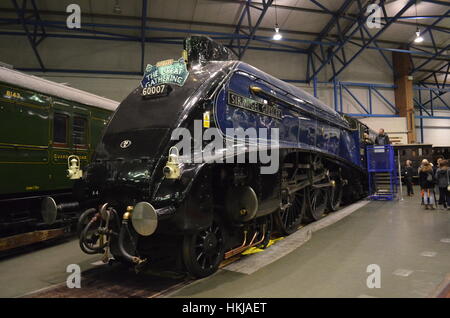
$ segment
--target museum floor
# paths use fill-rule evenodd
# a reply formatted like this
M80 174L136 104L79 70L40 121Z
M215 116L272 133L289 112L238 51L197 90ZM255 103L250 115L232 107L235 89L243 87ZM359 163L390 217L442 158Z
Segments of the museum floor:
M445 285L450 273L450 212L441 210L425 211L420 207L418 195L411 198L405 197L403 201L391 202L371 202L340 221L313 234L312 238L303 245L287 255L249 275L234 272L223 268L213 276L192 283L171 293L168 297L429 297L436 296L436 292ZM84 255L79 249L75 240L28 253L0 260L0 297L14 297L23 295L32 291L63 282L67 278L66 266L73 263L80 264L83 270L91 267L100 257ZM369 275L366 268L371 264L379 265L381 273L380 288L368 288L366 282Z

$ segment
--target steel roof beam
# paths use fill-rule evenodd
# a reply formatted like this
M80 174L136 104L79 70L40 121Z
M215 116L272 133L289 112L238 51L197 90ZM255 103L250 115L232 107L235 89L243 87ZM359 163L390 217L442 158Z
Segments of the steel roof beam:
M270 7L274 8L287 10L292 11L297 11L310 13L317 14L337 16L341 18L354 21L359 15L350 13L339 14L338 11L333 11L328 9L324 10L310 8L289 6L287 5L274 4ZM398 18L394 23L408 25L414 27L418 26L421 27L426 27L429 25L413 22L415 23L406 22L400 20L409 20L421 18L429 18L440 17L436 15L424 15L419 17L413 16L406 16ZM235 0L209 0L212 1L226 3L231 3L236 4L245 2L246 0L237 1ZM438 30L441 29L445 32L449 32L450 29L442 27L434 27ZM440 5L450 6L450 3L435 3ZM383 17L380 19L392 19L392 17ZM253 2L254 6L262 3ZM312 2L314 0L308 0ZM431 0L427 2L432 2Z
M168 19L154 18L146 17L147 22L176 24L188 24L212 27L235 28L236 26L231 24L215 23L194 21L180 20ZM137 16L114 15L90 13L84 13L84 16L88 18L96 18L120 20L140 20L141 18ZM283 33L287 34L311 36L316 37L320 34L316 32L308 32L296 30L289 30L283 29ZM41 14L60 16L66 16L66 13L62 11L40 10ZM378 39L376 42L395 45L408 45L408 43ZM357 15L347 14L343 17L349 18L346 20L355 21ZM259 26L258 30L261 31L273 32L273 28L267 28ZM15 12L15 9L1 8L1 12ZM339 34L328 34L327 38L339 38ZM443 32L450 33L450 28L441 28ZM353 40L363 40L359 37L352 37ZM433 48L432 46L424 45L420 45L425 48ZM407 23L412 26L416 27L416 23ZM241 29L248 29L247 26L242 25ZM427 27L428 25L419 24L420 27ZM394 23L399 23L399 21L395 21ZM219 2L223 0L215 0ZM271 8L275 6L273 3ZM27 12L31 12L31 10L27 10ZM296 9L296 6L291 8ZM276 6L280 8L280 5ZM329 13L323 12L321 12L327 14ZM234 0L229 0L234 2ZM352 16L352 18L348 17Z
M43 25L40 25L35 23L34 26L33 32L31 33L28 27L28 21L30 17L26 18L25 15L27 11L27 0L23 0L20 7L16 0L11 0L17 14L19 20L25 32L27 37L38 63L43 71L45 71L45 67L41 57L37 49L37 47L42 41L46 36L46 32ZM32 14L31 18L33 18L37 21L41 21L38 9L34 0L31 0L32 10ZM40 32L38 31L40 27Z
M442 99L442 96L449 92L450 90L450 89L447 89L444 87L437 89L428 87L427 84L422 83L423 88L419 87L421 86L415 87L415 89L419 90L419 101L415 100L419 105L423 107L423 109L427 109L424 107L428 104L430 104L430 107L433 112L433 104L434 100L439 99L445 107L449 109L450 111L450 107L446 102L446 101ZM429 100L423 103L421 101L422 96L421 91L421 90L425 89L429 91ZM435 96L432 96L434 92Z
M270 8L285 9L291 11L296 11L327 15L337 15L341 18L351 21L355 21L358 16L357 14L347 13L338 15L337 11L330 11L330 12L314 9L272 4ZM165 19L153 17L151 18L147 18L148 21L152 20L156 22L182 24L192 24L210 26L236 27L233 25L229 25L229 24L192 21L169 19ZM88 13L82 13L86 17L94 17L118 20L118 19L123 20L140 20L141 16L114 15L110 14ZM415 19L420 18L438 18L438 15L432 15L428 16L423 16L417 17L409 16L401 17L393 23L407 25L414 27L418 26L425 28L430 25L413 22L406 22L401 20ZM41 14L58 15L66 15L66 13L62 11L46 10L40 10ZM450 33L450 28L434 26L432 28L439 31ZM209 0L214 1L238 4L235 0ZM14 9L6 8L0 8L0 11L5 12L15 12ZM382 20L387 19L392 19L392 17L381 17ZM253 2L254 7L262 4ZM318 33L311 32L312 34L317 35ZM263 30L268 28L259 28ZM241 1L243 4L246 0Z
M441 5L445 6L450 7L450 2L443 1L437 0L423 0L421 1L425 2Z
M146 23L147 11L147 7L148 5L147 0L142 0L141 20L141 72L144 73L145 65L144 66L145 50L145 39Z
M79 29L72 32L108 35L115 37L131 38L139 41L139 37L116 33L109 32L94 30L96 29L87 29L86 27L109 29L122 29L141 30L141 26L127 25L99 24L100 23L84 23L85 28ZM208 35L219 40L234 39L238 37L245 39L249 37L245 35L238 35L230 33L203 31L197 30L151 27L147 26L144 29L152 31L172 32L183 33L196 33ZM273 41L271 37L258 36L254 36L252 40L263 43L269 43L280 48L293 50L292 53L298 53L302 54L309 53L304 49ZM436 54L429 52L415 51L403 49L388 48L376 46L368 46L367 49L390 52L401 52L413 54L415 58L421 58L421 56L433 56ZM57 21L42 21L38 22L25 22L30 25L39 24L51 28L62 29L60 30L68 31L65 26L65 22ZM285 42L300 43L312 43L324 46L338 46L339 42L320 42L308 40L285 38ZM0 22L15 23L20 25L20 20L16 19L4 19L0 18ZM348 42L361 47L364 44L359 44L347 39ZM447 59L434 58L438 60L445 60ZM440 54L444 57L448 57L448 55ZM317 59L319 55L315 55ZM319 62L323 62L322 58Z
M236 45L238 49L232 49L236 54L239 59L242 59L244 55L246 50L254 36L268 9L272 4L273 0L263 0L261 8L252 5L252 0L247 0L243 8L242 12L235 30L234 34L239 35L243 34L249 36L245 39L243 39L243 43L241 43L241 37L237 37L229 42L229 47ZM252 14L258 14L254 11L259 11L259 14L257 21L253 24L252 18ZM242 27L244 21L248 21L247 22L248 31L244 31Z
M426 80L432 77L433 77L434 80L437 87L440 88L440 87L444 88L446 85L449 73L450 73L450 62L447 62L447 63L443 65L436 70L435 71L431 70L427 70L430 74L422 79L419 83L425 83ZM437 78L437 74L445 74L443 82L439 82ZM445 71L442 70L446 69L445 70ZM425 70L421 70L424 71L426 71Z
M158 27L152 27L146 26L144 30L150 31L173 32L191 34L200 34L227 37L231 39L235 39L239 38L245 40L251 39L255 41L267 43L267 41L271 41L273 37L265 36L251 36L244 34L240 34L208 31L188 29L182 29ZM108 24L92 23L84 23L85 27L121 29L134 30L140 30L141 26L129 25ZM309 40L289 38L285 38L284 42L301 43L315 43L327 46L332 46L338 44L335 42L320 42ZM41 24L50 28L64 29L65 22L57 21L43 21L39 22L32 22L35 23ZM8 19L0 18L0 21L7 22L14 22L18 23L19 21L15 19ZM276 41L275 41L269 43L276 46L285 46L285 44L279 43ZM73 32L92 32L92 30L80 29ZM300 53L304 53L302 48L297 48ZM29 24L33 24L28 22L27 22Z
M319 41L323 40L325 37L331 30L335 25L339 23L339 17L344 14L351 4L352 4L353 0L346 0L335 14L332 15L332 17L322 30L320 31L318 36L315 40ZM316 46L312 45L307 49L311 51L314 50L315 47ZM313 0L309 0L312 2L316 4L317 4L317 2Z
M109 34L108 36L94 36L74 34L47 33L47 37L52 38L60 38L79 39L98 40L102 40L132 42L139 42L142 40L138 37L133 37L113 36ZM153 37L146 37L144 42L165 44L182 45L184 38L175 38ZM248 50L255 50L277 52L289 53L298 54L307 54L307 52L299 51L298 49L268 48L266 47L248 46ZM24 32L10 31L0 31L0 35L20 36L24 36L28 35ZM94 32L93 29L90 33L89 31L86 33L99 34L103 34L100 32ZM218 40L223 39L222 37L218 37L212 36L212 38ZM236 46L232 46L229 48L237 48ZM229 40L229 37L225 38Z
M414 4L414 0L409 0L396 14L393 19L390 20L383 26L372 36L367 39L367 40L351 58L347 60L345 64L342 64L329 80L330 82L333 80L356 58L376 40L393 22L405 12ZM367 18L363 13L363 17L354 28L353 26L349 28L349 31L353 29L348 36L346 34L346 39L334 50L330 54L325 62L320 67L316 72L318 73L323 68L329 63L333 62L340 50L343 50L345 45L354 34L361 28L363 28ZM382 7L384 15L385 13L384 7L384 1L382 0L379 5Z
M421 69L443 53L447 51L450 47L450 45L445 46L447 47L442 48L438 48L434 39L432 26L434 26L439 23L445 18L450 16L450 9L448 10L447 10L445 14L434 21L429 27L422 31L422 35L427 33L429 34L432 41L434 53L422 63L415 67L413 62L413 68L411 72L411 74L413 74L421 70ZM427 79L432 76L434 77L436 82L437 82L436 72L431 72L430 76L426 77L423 81ZM413 42L412 43L411 41L410 46L412 46Z
M353 57L349 59L346 64L342 65L340 69L331 77L329 81L331 81L341 73L348 65L366 49L369 45L371 43L375 41L393 22L405 12L415 3L414 0L409 0L403 7L403 8L398 11L392 20L388 20L384 26L374 35L370 37L366 43L359 49L357 53L352 56ZM385 13L384 6L384 1L382 0L381 1L379 5L383 8L383 12ZM364 22L359 26L364 28Z
M310 80L319 74L322 69L329 64L336 66L333 59L339 52L343 56L345 55L344 48L345 44L351 40L355 34L359 31L364 45L368 42L365 39L364 34L360 26L363 22L364 14L367 7L371 2L366 3L365 7L362 6L360 0L356 0L358 5L360 13L358 17L355 21L357 22L357 26L348 36L347 34L352 28L354 25L353 23L349 24L345 29L340 32L342 36L336 50L328 50L327 56L322 55L322 61L320 61L320 66L314 70L312 75L307 79ZM328 32L335 26L333 25L338 25L339 18L337 14L333 19L332 18L321 32L320 37L321 39L326 37ZM352 1L346 1L341 7L339 11L343 14L348 8ZM347 59L345 57L344 60L339 62L345 65L347 63ZM311 53L313 53L315 46L310 46ZM312 54L311 58L311 62L314 62L314 57ZM320 48L322 53L324 51ZM338 60L340 58L335 58ZM334 68L333 73L334 75Z

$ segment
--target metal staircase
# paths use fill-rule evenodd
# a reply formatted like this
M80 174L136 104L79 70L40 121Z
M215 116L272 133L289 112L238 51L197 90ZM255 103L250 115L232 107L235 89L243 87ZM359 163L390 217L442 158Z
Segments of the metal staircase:
M367 161L369 177L369 189L371 194L370 197L373 200L392 200L396 197L398 190L398 185L399 179L395 163L394 148L390 145L386 145L382 146L367 146Z

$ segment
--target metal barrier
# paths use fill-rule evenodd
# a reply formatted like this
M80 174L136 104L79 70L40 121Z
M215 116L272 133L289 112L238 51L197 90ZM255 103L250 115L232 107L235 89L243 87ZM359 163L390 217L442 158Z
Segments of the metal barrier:
M395 157L394 150L392 145L384 145L382 146L367 146L367 166L369 177L369 189L371 194L370 197L373 200L393 200L396 196L398 191L399 185L398 186L399 181L397 168L395 162Z

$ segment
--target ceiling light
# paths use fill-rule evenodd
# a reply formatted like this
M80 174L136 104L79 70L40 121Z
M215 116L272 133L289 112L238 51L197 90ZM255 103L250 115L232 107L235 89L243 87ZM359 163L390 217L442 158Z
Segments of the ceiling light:
M423 42L424 39L423 38L421 35L420 30L418 27L416 33L416 38L414 40L415 43L419 43Z
M282 38L282 36L280 32L279 33L279 28L277 23L275 26L275 34L273 36L273 40L281 40Z

